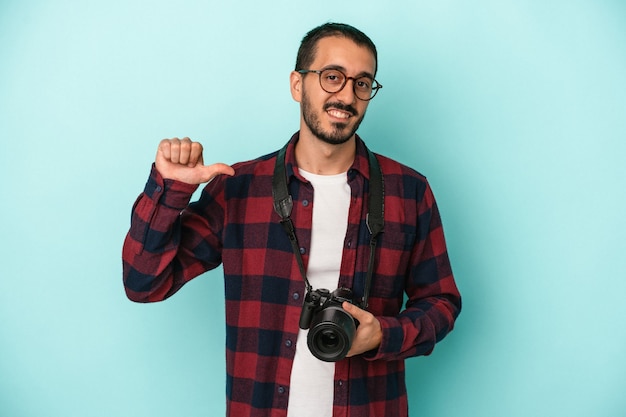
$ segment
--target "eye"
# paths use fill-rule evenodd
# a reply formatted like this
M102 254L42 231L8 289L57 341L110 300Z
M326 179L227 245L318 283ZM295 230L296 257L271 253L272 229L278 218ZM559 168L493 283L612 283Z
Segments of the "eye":
M370 91L372 87L372 80L367 77L363 77L356 80L355 85L356 88L361 91Z
M344 75L340 72L335 70L327 70L322 73L323 80L327 83L333 85L338 85L342 84L344 79Z

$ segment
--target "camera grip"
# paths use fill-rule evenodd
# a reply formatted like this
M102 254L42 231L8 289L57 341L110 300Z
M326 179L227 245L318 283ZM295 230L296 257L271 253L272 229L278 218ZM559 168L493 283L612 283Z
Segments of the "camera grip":
M312 318L315 311L319 306L320 299L320 295L315 291L313 292L307 292L302 308L299 323L299 327L304 330L309 329Z

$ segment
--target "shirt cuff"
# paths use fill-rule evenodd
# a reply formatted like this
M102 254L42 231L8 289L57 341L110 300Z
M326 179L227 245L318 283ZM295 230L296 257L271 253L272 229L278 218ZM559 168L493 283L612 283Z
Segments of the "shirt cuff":
M145 187L144 192L149 198L155 202L173 209L183 210L189 203L193 194L198 188L198 184L188 184L180 181L169 179L164 179L153 164L150 175Z
M364 359L370 361L393 358L397 356L402 350L404 339L404 333L398 319L393 317L376 317L380 322L382 333L382 338L379 347L363 354Z

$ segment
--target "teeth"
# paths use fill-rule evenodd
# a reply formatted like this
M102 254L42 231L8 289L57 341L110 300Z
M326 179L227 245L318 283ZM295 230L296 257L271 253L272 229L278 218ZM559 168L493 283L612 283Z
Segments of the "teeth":
M338 118L342 118L347 119L349 116L349 114L336 110L329 110L330 111L328 113L332 116Z

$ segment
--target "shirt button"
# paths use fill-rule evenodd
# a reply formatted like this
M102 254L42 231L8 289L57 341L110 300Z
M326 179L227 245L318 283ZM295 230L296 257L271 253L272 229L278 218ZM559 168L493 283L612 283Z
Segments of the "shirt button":
M338 384L341 388L343 386L343 382L344 381L340 380L339 379Z
M309 200L306 200L306 199L302 201L302 205L305 207L307 207L309 204Z
M292 345L292 341L289 339L288 338L285 342L285 346L287 347L291 347Z
M294 300L298 300L300 296L301 295L297 292L293 293L292 297Z
M307 253L306 252L306 249L303 247L300 248L300 253L303 254Z
M285 392L285 388L281 386L279 387L278 388L278 393L280 394L284 394Z
M351 240L347 242L347 247L350 248L351 248Z
M157 186L155 189L156 192L160 192L162 191L162 187L161 186Z

